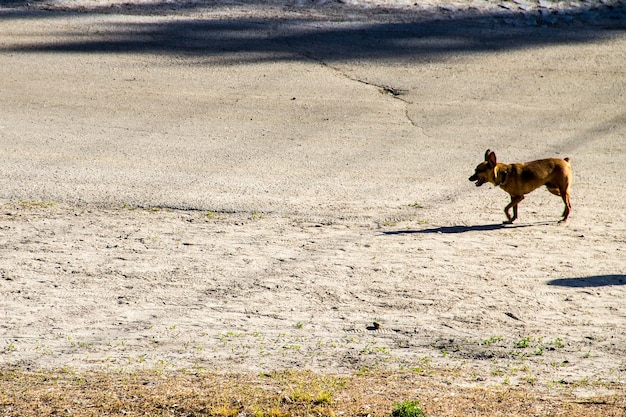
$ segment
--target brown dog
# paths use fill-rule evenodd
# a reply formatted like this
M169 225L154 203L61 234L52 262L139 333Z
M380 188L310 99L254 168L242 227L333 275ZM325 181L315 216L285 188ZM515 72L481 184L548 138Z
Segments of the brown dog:
M523 200L525 195L538 188L544 184L551 193L562 197L565 207L560 223L566 221L571 210L570 197L570 187L572 180L571 166L568 158L563 159L555 158L545 159L524 163L505 164L497 162L495 153L488 149L485 154L485 160L476 167L474 175L469 177L469 181L476 181L475 186L480 186L487 182L499 187L511 195L511 202L503 209L508 219L505 223L511 224L518 216L518 204ZM513 216L508 212L513 207Z

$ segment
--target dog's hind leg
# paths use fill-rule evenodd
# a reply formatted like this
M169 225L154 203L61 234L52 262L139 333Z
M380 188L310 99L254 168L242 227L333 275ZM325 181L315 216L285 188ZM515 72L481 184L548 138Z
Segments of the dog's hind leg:
M560 193L562 198L565 205L565 207L562 216L564 217L559 221L564 223L567 219L570 213L571 209L570 197L570 193L569 184L566 189L561 191Z
M504 210L507 217L508 221L504 222L506 224L511 224L517 219L518 215L518 204L524 199L524 195L520 195L522 196L511 196L511 202L506 206ZM509 211L512 207L513 209L513 216L512 218L509 212Z
M545 185L547 186L546 187L549 192L557 196L562 196L562 194L560 191L558 187L550 183L549 183Z

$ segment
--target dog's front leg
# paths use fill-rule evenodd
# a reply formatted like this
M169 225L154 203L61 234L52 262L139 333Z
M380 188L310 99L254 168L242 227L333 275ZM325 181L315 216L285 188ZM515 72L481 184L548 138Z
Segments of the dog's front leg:
M504 210L507 217L508 221L504 222L506 224L511 224L517 219L518 215L518 205L524 198L523 194L520 196L511 196L511 202L506 206ZM512 207L513 209L513 216L512 218L509 212Z

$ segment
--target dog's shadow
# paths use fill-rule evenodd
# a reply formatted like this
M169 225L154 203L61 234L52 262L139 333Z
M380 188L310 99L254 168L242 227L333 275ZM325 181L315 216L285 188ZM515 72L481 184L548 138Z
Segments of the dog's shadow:
M431 228L388 231L383 232L383 235L419 234L455 234L471 232L483 232L504 229L509 229L531 227L535 226L557 224L557 222L537 222L539 223L515 224L509 224L501 223L478 225L472 225L468 226L464 225L446 226Z
M605 275L601 275L572 278L566 278L554 279L547 282L547 285L552 286L575 288L595 287L618 286L626 285L626 275L622 274L609 274Z

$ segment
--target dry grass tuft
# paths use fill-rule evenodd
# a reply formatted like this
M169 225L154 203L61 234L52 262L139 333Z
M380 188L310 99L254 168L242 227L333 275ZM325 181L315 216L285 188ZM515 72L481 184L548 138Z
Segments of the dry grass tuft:
M463 387L448 381L452 375L444 370L426 373L406 372L379 372L338 376L322 375L306 371L288 371L260 375L142 372L129 373L97 372L78 373L65 371L29 372L18 370L0 371L0 416L7 416L145 416L240 416L271 417L296 416L390 416L395 402L419 399L426 416L503 416L626 417L626 388L621 385L603 388L606 395L590 398L577 397L571 388L541 389L535 386L513 387Z

